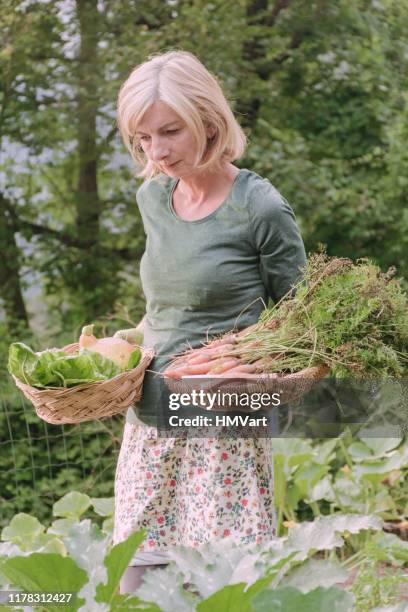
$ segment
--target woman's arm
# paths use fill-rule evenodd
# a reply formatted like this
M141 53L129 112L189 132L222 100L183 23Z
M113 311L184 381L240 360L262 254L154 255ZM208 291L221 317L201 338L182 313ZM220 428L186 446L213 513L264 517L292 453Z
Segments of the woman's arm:
M147 315L145 314L135 329L139 331L144 331L146 319Z
M276 304L287 292L302 279L302 270L306 263L306 256L303 241L292 209L286 200L268 181L264 180L253 189L250 195L250 219L254 245L259 254L260 271L263 282L269 295Z

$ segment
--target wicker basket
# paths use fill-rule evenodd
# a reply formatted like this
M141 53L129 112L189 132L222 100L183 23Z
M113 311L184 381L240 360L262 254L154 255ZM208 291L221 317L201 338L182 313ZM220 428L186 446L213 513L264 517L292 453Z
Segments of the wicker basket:
M49 423L57 425L66 424L72 424L109 417L124 412L131 404L140 400L142 392L142 387L145 371L154 357L153 349L143 348L140 362L136 367L117 375L109 380L82 384L69 388L56 388L38 389L25 384L13 376L16 385L33 404L39 417ZM78 342L66 346L61 349L67 352L73 352L79 348Z
M318 366L303 369L297 372L283 376L269 375L262 374L249 376L244 374L240 377L228 378L228 375L187 377L180 379L165 378L166 385L173 393L190 393L194 390L206 389L213 393L218 389L223 393L249 394L254 393L278 393L281 405L295 402L312 389L317 383L328 375L330 368L323 364ZM252 412L252 410L232 406L228 409ZM220 406L215 404L213 410L226 410L225 406Z

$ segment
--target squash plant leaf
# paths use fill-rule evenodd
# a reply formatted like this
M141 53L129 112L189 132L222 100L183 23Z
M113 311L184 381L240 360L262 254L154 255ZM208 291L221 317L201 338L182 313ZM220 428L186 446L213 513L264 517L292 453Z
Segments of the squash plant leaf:
M72 518L78 520L83 513L91 506L91 500L88 495L75 491L71 491L65 495L53 505L53 515L56 516L66 518Z
M12 557L1 561L1 571L13 586L20 587L25 591L34 592L72 593L77 594L83 586L87 583L88 579L86 572L78 566L72 558L61 556L57 554L34 553L24 557ZM82 599L73 597L73 601L66 606L64 610L76 611L86 602ZM58 612L62 609L60 605L51 605L46 607L48 612Z
M104 564L107 569L108 580L106 584L99 584L96 589L95 601L99 602L105 602L110 603L113 599L117 590L121 577L128 566L137 549L143 541L146 534L144 530L133 533L124 541L114 546L107 555L104 560Z
M303 612L325 612L329 610L332 612L353 612L355 608L353 595L336 587L331 587L327 589L320 587L305 594L301 591L293 587L288 586L276 589L266 589L254 597L252 601L252 610L255 612L286 612L290 610L300 610Z

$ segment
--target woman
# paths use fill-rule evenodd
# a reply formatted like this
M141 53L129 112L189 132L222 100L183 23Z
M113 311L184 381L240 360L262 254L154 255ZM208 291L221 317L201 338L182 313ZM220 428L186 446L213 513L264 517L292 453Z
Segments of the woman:
M246 169L239 169L232 163L244 153L246 139L231 110L217 81L191 53L171 51L152 58L136 68L122 86L118 102L118 124L125 143L135 161L143 167L144 182L137 192L137 199L147 237L146 250L141 260L140 273L146 300L146 314L143 320L144 344L155 348L156 356L149 369L162 373L174 354L226 331L244 328L256 322L269 297L277 301L299 280L305 261L304 246L291 208L269 181ZM129 410L116 473L115 543L127 538L132 531L143 528L149 533L122 579L120 592L130 592L138 588L144 569L163 566L167 563L166 548L179 544L194 547L211 540L229 536L238 543L259 543L274 536L275 522L273 493L271 440L266 439L158 438L154 411L160 402L161 388L158 377L149 371L145 378L141 403Z

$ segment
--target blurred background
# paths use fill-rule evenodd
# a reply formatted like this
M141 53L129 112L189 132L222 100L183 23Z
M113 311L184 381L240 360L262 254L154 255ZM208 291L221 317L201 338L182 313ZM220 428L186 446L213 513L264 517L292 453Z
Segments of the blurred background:
M8 346L14 340L24 341L37 350L76 341L82 326L95 321L97 336L136 324L143 314L144 302L139 281L139 261L144 249L144 234L134 195L140 182L116 128L115 107L118 90L134 66L153 53L177 48L192 51L217 75L236 114L250 141L245 156L236 163L268 178L293 206L309 253L323 243L331 255L373 259L384 270L394 265L406 284L408 279L408 4L395 0L62 0L12 0L0 4L1 51L0 56L0 401L1 525L17 511L33 512L40 519L48 515L53 502L72 488L97 496L111 496L124 417L76 426L52 426L42 422L14 386L6 370Z

